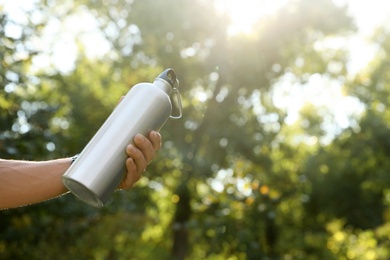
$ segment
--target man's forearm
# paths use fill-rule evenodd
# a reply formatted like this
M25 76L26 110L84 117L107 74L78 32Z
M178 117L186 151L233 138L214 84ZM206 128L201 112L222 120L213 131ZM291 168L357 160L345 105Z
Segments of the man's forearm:
M35 203L53 198L67 192L61 181L61 177L69 167L72 159L68 158L49 161L37 162L10 160L0 160L0 209L8 208L12 208L29 204Z

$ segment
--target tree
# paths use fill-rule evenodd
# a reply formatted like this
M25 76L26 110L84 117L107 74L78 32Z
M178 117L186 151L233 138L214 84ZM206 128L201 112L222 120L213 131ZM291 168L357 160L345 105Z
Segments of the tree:
M388 113L386 102L388 87L386 70L388 62L382 53L388 51L388 33L384 30L377 33L373 40L381 47L378 55L366 69L360 72L354 80L349 84L348 89L351 94L359 98L366 108L364 113L358 123L345 130L332 144L320 150L308 160L304 171L309 180L310 200L306 208L307 219L314 219L317 223L310 223L318 229L326 230L332 235L328 240L330 244L329 249L339 255L352 255L363 258L387 258L390 252L386 249L390 241L382 235L388 231L388 201L386 196L389 183L388 171L390 166L388 162L389 150L387 121ZM362 248L363 243L369 245L362 251L358 251L358 247ZM356 242L351 238L356 237Z

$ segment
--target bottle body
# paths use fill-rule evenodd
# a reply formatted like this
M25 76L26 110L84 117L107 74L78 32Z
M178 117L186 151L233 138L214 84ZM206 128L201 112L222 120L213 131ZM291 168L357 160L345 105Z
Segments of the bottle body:
M135 135L139 133L147 136L151 130L159 130L164 124L170 116L172 109L172 105L168 94L151 83L141 83L134 86L127 94L117 106L98 131L80 154L78 158L71 166L62 178L64 185L74 194L86 203L99 208L105 204L114 190L116 189L126 173L125 164L127 157L125 150L128 144L133 142Z

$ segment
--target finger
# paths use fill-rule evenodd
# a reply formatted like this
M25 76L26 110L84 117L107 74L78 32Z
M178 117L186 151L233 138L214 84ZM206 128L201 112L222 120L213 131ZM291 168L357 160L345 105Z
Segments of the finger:
M137 134L134 139L134 142L137 147L142 153L148 164L154 157L155 155L155 151L152 142L144 136L140 134Z
M136 164L132 158L128 158L126 161L126 166L127 172L125 176L121 182L119 186L120 189L128 189L130 188L140 179L141 175L137 170Z
M149 134L149 139L152 144L154 151L159 151L162 145L162 138L159 132L155 131L151 131Z
M136 166L136 171L140 174L145 170L148 163L148 161L143 152L141 149L132 144L129 144L126 149L126 152L129 157L132 158Z

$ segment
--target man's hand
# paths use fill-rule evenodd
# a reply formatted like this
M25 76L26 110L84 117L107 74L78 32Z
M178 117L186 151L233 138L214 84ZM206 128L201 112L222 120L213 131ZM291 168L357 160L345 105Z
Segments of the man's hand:
M161 148L162 143L162 139L160 134L155 131L150 131L148 138L140 134L136 135L134 139L134 144L129 144L126 149L126 152L129 158L126 161L126 167L127 171L126 175L121 182L118 188L121 189L128 189L132 187L140 178L142 174L146 169L147 165L151 162L154 157L156 152Z

